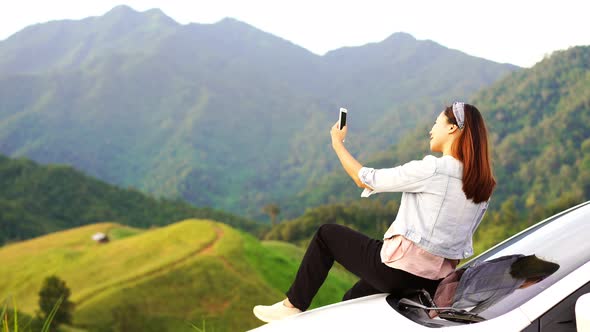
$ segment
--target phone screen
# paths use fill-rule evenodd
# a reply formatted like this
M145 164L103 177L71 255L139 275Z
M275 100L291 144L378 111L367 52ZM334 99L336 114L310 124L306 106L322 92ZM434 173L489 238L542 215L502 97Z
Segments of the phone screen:
M347 112L341 110L340 113L340 129L342 129L346 124L346 120Z

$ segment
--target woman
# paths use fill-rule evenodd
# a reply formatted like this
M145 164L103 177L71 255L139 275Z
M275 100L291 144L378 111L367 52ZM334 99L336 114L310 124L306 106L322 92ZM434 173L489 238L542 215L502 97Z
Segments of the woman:
M400 208L395 220L385 234L382 241L370 238L349 228L336 224L325 224L319 227L308 247L293 283L286 294L287 298L271 306L256 306L253 311L258 318L266 322L277 320L305 311L327 276L335 260L361 279L344 295L343 300L351 299L378 293L390 293L401 294L405 289L424 288L433 295L439 282L454 270L460 259L472 256L472 237L488 206L488 202L496 183L492 173L488 151L487 132L482 116L475 106L463 103L455 102L438 116L430 132L430 148L432 152L442 153L442 157L427 156L423 159L414 161L389 169L375 169L364 167L348 152L343 143L347 133L347 126L340 130L337 122L331 129L332 145L344 169L359 187L364 188L362 198L381 192L403 192Z

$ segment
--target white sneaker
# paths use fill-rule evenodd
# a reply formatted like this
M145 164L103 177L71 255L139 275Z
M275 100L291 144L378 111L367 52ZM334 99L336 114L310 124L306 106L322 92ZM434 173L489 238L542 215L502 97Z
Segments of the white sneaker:
M297 314L301 313L301 310L294 308L290 308L284 305L282 300L279 302L270 306L258 305L253 308L253 312L256 317L261 320L265 322L269 322L279 320Z

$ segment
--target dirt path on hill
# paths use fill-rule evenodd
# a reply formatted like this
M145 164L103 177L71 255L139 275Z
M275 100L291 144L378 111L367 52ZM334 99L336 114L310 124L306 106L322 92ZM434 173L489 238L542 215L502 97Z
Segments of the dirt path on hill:
M217 235L215 240L204 248L200 250L197 254L210 254L214 251L213 250L214 247L223 236L224 235L224 231L221 227L217 226L215 227L216 235Z
M235 269L231 264L226 258L222 256L218 256L218 257L227 269L235 273L238 273ZM207 254L212 254L215 243L211 244L205 248L203 250L200 254L204 255ZM223 229L219 228L217 229L216 230L219 238L223 236Z
M214 248L224 236L224 230L219 226L215 225L216 238L204 247L188 254L174 261L161 266L155 269L139 275L135 275L127 279L103 286L95 290L74 302L78 306L86 302L104 291L114 287L121 287L126 284L135 282L164 273L184 263L190 259L200 255L209 255L213 254L213 250ZM234 272L236 272L226 259L220 256L222 261L226 267Z

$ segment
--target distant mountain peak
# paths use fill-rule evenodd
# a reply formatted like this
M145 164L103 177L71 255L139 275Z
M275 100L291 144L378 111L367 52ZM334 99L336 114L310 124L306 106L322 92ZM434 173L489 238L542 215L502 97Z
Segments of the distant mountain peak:
M396 32L392 34L392 35L385 39L385 40L390 41L417 41L417 39L410 34L405 32Z
M325 56L327 57L338 56L351 52L366 52L370 49L378 48L382 53L383 48L388 49L394 49L396 50L414 48L417 44L425 42L418 40L410 34L405 32L396 32L391 35L385 39L379 42L374 42L359 46L352 46L344 47L327 52Z
M114 7L102 16L111 16L116 15L116 16L134 14L140 13L127 5L119 5Z
M410 34L405 32L396 32L391 35L381 42L381 44L386 45L393 45L398 47L401 46L410 46L421 42L423 41L419 41L414 37Z
M219 21L218 24L227 24L244 23L234 18L229 17L225 17Z
M157 8L153 8L146 11L142 13L142 14L159 21L163 23L165 23L173 25L178 25L179 23L177 22L172 18L164 13L161 9Z
M228 17L226 17L215 23L215 25L222 26L235 27L239 27L259 30L259 29L247 23L234 18Z
M118 5L106 13L102 16L103 19L121 21L119 20L133 19L137 19L142 20L147 19L152 20L156 20L166 24L179 24L174 20L165 14L162 10L158 8L154 8L147 10L143 12L138 11L126 5Z
M154 8L147 10L143 13L155 16L167 16L161 9L157 8Z

